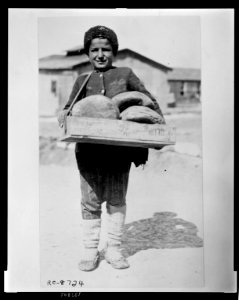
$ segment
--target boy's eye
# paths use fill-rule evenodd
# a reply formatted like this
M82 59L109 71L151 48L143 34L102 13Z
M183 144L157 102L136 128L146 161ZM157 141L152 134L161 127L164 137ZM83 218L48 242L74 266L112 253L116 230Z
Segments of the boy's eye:
M108 52L112 50L109 48L102 48L101 50L104 52ZM96 48L92 48L91 51L92 52L98 52L100 49Z

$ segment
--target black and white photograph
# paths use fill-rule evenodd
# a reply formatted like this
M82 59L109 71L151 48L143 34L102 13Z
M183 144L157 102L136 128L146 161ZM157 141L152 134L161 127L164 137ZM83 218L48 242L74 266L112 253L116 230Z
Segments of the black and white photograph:
M204 57L202 16L199 10L148 10L135 9L131 12L99 9L86 10L78 9L57 11L40 8L34 19L35 33L34 40L36 52L32 59L35 63L34 100L25 110L28 117L32 106L34 118L34 161L36 181L34 214L37 225L36 245L37 251L38 288L43 291L173 291L202 290L207 287L209 265L207 246L212 250L210 242L210 226L212 210L205 193L209 181L205 181L205 172L208 168L213 172L213 160L210 168L208 162L205 126L207 119L208 96L202 86L209 86L206 80L208 69L205 65ZM230 173L232 154L232 140L227 140L229 160L225 160L225 171ZM231 209L232 182L228 176L225 186ZM228 236L229 259L232 259L232 230ZM233 287L233 270L228 271L229 289ZM225 118L232 119L230 107L226 112ZM232 93L230 89L227 96L231 102ZM30 20L32 10L28 10ZM206 55L210 61L210 51ZM30 133L29 126L24 130ZM218 206L221 210L224 203Z

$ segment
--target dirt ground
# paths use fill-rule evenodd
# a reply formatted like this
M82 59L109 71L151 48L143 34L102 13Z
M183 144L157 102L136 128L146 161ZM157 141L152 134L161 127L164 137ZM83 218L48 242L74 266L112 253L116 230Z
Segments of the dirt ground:
M124 270L115 270L104 261L103 254L99 267L94 271L89 273L80 271L77 267L82 247L81 240L80 186L79 175L75 163L73 146L57 142L60 132L55 121L40 121L40 241L41 283L43 287L51 289L56 288L60 290L72 289L77 291L90 290L151 290L162 288L191 288L203 286L203 215L202 186L202 160L201 115L199 111L194 112L165 115L167 124L176 127L177 133L177 146L166 147L161 150L150 150L149 160L145 168L132 166L127 197L127 212L126 223L122 247L124 253L128 258L131 268ZM106 226L104 220L106 214L103 206L102 239L100 245L100 251L104 246Z

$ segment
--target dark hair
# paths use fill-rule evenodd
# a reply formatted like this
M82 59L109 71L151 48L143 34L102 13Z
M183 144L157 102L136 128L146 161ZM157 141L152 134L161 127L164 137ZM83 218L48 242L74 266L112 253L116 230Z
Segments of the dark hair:
M116 55L118 51L118 41L117 36L114 31L107 27L98 25L91 28L85 33L84 38L84 50L87 55L88 55L91 42L94 38L104 38L108 39L112 47L113 54Z

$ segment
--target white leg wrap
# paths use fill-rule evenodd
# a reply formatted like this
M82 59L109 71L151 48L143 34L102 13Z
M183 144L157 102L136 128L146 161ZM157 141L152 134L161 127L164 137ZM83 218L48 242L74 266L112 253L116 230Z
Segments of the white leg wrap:
M108 227L107 246L105 254L105 258L107 262L111 264L113 268L120 269L124 269L129 267L129 264L126 259L122 254L120 249L122 237L124 229L125 220L126 214L126 206L120 207L115 207L107 205L108 213Z
M107 239L108 246L120 246L124 228L126 213L126 206L118 207L110 206L110 205L107 207L108 211L108 223L107 230L108 234Z
M101 219L93 219L91 220L82 220L83 238L84 252L83 256L85 259L90 258L95 256L98 250L98 248L100 237L101 223Z

